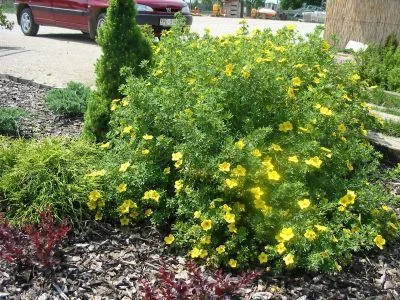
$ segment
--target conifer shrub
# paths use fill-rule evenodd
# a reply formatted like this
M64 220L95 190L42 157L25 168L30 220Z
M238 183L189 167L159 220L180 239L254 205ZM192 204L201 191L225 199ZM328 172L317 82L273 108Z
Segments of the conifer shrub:
M60 220L67 218L76 225L89 214L86 204L86 190L94 187L93 179L84 176L93 166L96 160L101 158L99 151L90 144L79 140L66 139L46 139L39 141L34 140L28 141L0 138L1 145L0 150L0 212L4 212L8 220L12 223L18 225L26 223L34 223L38 221L40 213L51 206L55 219Z
M49 109L55 113L70 116L83 115L86 110L87 103L90 95L90 88L81 83L80 82L68 82L67 86L64 88L50 90L45 97L45 102Z
M18 136L21 128L21 118L25 116L26 116L26 112L22 109L18 108L0 108L0 134L14 136Z
M165 231L164 243L205 264L226 266L233 269L256 265L278 271L295 268L334 272L350 262L353 253L366 249L384 249L398 233L399 223L390 203L397 200L381 185L369 181L369 176L376 174L380 156L365 139L367 129L375 127L377 122L359 96L366 89L353 64L335 64L333 50L320 37L320 29L306 37L301 37L291 25L274 33L268 30L249 33L245 24L236 34L218 37L188 33L182 38L182 28L177 27L165 34L155 50L153 72L144 78L130 77L124 89L124 97L111 101L112 116L107 141L100 145L107 158L99 163L90 175L97 179L97 187L88 192L88 207L97 218L119 218L121 226L149 218Z
M120 87L125 81L125 77L120 72L122 68L128 69L128 72L136 76L140 76L146 74L147 70L147 64L151 59L151 47L147 38L144 37L136 23L136 10L134 2L129 0L111 0L107 12L107 17L104 25L100 28L97 40L102 49L102 54L96 64L96 80L97 94L90 97L88 109L85 116L84 135L89 136L95 136L98 140L104 138L110 117L110 106L112 100L121 97Z

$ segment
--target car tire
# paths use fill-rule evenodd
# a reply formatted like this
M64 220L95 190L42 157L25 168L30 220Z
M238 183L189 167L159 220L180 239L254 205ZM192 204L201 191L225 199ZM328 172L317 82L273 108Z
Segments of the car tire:
M22 10L20 17L20 23L21 29L24 35L29 36L35 36L37 33L39 29L39 25L35 23L31 8L26 8Z
M104 25L106 17L106 14L104 13L100 13L98 17L96 23L96 35L97 35L99 28Z

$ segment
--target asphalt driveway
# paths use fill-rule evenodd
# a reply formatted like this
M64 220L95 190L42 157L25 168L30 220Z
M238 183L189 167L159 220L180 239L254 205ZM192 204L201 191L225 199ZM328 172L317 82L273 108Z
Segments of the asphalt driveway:
M0 28L0 73L35 81L35 82L58 87L64 86L70 81L78 81L91 86L95 84L94 64L101 53L100 47L80 32L61 28L41 26L37 37L28 37L23 35L14 15L7 14L7 17L15 23L14 29L10 31ZM191 30L200 34L204 32L204 28L209 28L212 34L219 35L235 32L240 26L240 19L199 16L193 18L193 23ZM288 24L296 24L299 31L304 34L312 31L318 24L283 21L252 19L247 19L250 29L261 28L270 28L274 31Z

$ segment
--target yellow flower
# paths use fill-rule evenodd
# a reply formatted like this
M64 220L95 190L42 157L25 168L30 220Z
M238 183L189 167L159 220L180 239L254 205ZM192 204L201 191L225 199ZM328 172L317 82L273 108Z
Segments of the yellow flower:
M237 260L233 259L230 259L228 262L229 266L232 268L237 268Z
M153 73L154 76L158 76L162 74L164 72L162 70L158 69Z
M228 227L228 231L232 233L237 233L237 229L235 223L231 223L226 227Z
M225 70L225 74L228 78L229 77L232 75L233 65L231 64L227 64Z
M266 253L265 252L261 252L258 256L258 257L260 264L267 263L268 261L268 257Z
M243 166L239 165L237 165L232 171L233 175L237 176L238 177L242 177L246 175L246 170Z
M259 199L264 195L264 191L259 187L255 187L251 189L250 188L250 192L254 195L255 199Z
M272 163L272 158L268 156L267 156L262 163L265 167L266 171L273 171L274 169L274 165Z
M354 191L348 190L347 191L346 195L340 198L339 203L340 204L345 207L346 207L355 203L356 195Z
M314 157L309 159L305 161L306 164L312 166L316 168L320 168L322 163L322 160L317 156Z
M104 143L99 146L99 147L103 149L107 149L110 148L111 145L110 142L106 142L108 143Z
M292 79L292 84L294 87L298 87L300 86L302 82L300 78L298 77L296 77Z
M200 243L205 244L211 244L211 236L208 235L206 236L201 237L200 242Z
M293 229L289 227L290 228L283 228L279 234L279 237L282 238L283 241L287 241L291 240L294 236L294 234Z
M120 217L120 222L121 226L124 226L129 225L130 221L131 220L127 217L125 216L121 218Z
M291 122L289 121L288 121L281 123L279 126L279 131L286 132L293 130L293 126Z
M294 68L298 69L303 67L305 65L303 64L297 64L293 66Z
M89 208L89 210L93 210L96 209L97 205L97 202L92 200L90 200L87 204Z
M247 79L248 78L250 77L250 72L248 70L244 69L240 72L242 72L242 77Z
M150 152L150 150L148 149L143 149L142 152L143 155L148 155Z
M169 236L164 237L164 240L167 245L171 245L175 240L175 237L171 234L167 235Z
M318 225L314 225L314 226L317 230L321 232L325 232L328 231L328 227L320 225L316 224Z
M346 210L346 207L341 205L341 206L338 207L338 211L343 212Z
M345 132L347 130L346 126L342 123L338 125L338 131L341 132Z
M102 169L103 170L93 171L92 173L85 175L89 177L93 177L104 176L106 174L106 170Z
M330 44L324 40L322 43L322 48L324 51L328 51L330 48Z
M184 155L180 152L174 152L176 153L172 153L172 161L177 161L182 160L183 156Z
M224 163L219 164L219 170L223 172L229 172L230 170L230 163L226 162L222 162Z
M153 138L153 136L151 135L145 134L143 137L144 140L152 140Z
M298 157L296 156L290 156L289 158L288 156L288 161L294 163L298 163L299 161Z
M343 99L348 101L352 101L352 100L346 93L344 96L343 94Z
M224 220L228 223L235 223L235 214L234 214L227 212L224 216Z
M283 58L277 61L280 63L282 63L286 62L287 59L285 58Z
M160 196L160 194L155 190L149 190L145 192L143 197L142 198L142 199L147 200L151 199L152 200L157 201L155 202L159 202Z
M194 214L194 218L199 219L201 216L201 211L195 211Z
M124 101L123 99L121 103L122 105L122 106L126 107L127 105L128 107L129 103L127 99L125 97Z
M353 74L350 78L352 81L356 81L360 80L361 77L357 74Z
M175 192L178 193L182 190L183 186L184 188L183 180L177 180L177 182L176 180L174 184Z
M312 202L308 199L302 199L304 200L300 200L297 202L299 206L301 209L305 209L309 207L311 203Z
M125 214L129 213L129 211L132 207L133 209L137 208L137 204L133 201L131 199L127 199L129 200L126 200L120 205L118 209L120 213Z
M217 247L216 250L218 254L220 254L224 253L226 249L224 245L221 245Z
M144 215L148 217L151 216L153 213L152 209L146 209L144 214L146 214Z
M117 104L113 103L111 106L110 110L113 111L117 110L118 106Z
M122 132L126 134L129 134L132 129L132 126L127 126L125 127L124 127Z
M166 167L165 169L164 167L163 174L166 175L170 174L170 171L171 173L170 167Z
M284 243L280 242L282 243L277 244L275 248L278 253L281 254L285 252L286 251L286 247L285 247Z
M290 265L294 264L294 255L292 254L287 254L283 259L285 263L286 266L290 266Z
M196 247L195 247L191 250L190 254L191 258L195 258L199 257L201 253L201 249L200 249Z
M387 211L389 211L389 207L387 205L383 205L381 206L382 210Z
M127 184L123 183L121 183L116 189L117 193L121 193L126 191L127 189Z
M304 237L310 241L313 241L316 237L317 235L313 230L307 229L305 233L304 232Z
M351 162L347 160L346 163L346 165L349 171L353 171L354 169L354 168Z
M210 230L212 227L212 221L209 219L205 219L207 220L204 220L201 224L202 229L206 231Z
M292 31L296 29L297 28L296 25L292 24L289 24L285 27L290 31Z
M323 115L327 116L331 116L333 114L332 110L328 109L330 108L325 107L321 107L320 109L320 113Z
M284 150L279 146L281 145L275 144L274 143L268 148L270 151L273 151L280 152Z
M294 99L295 97L295 95L293 87L290 86L288 89L288 92L287 92L290 99Z
M130 165L130 163L128 162L121 164L119 171L120 172L126 172L126 171Z
M322 81L317 77L315 77L313 81L315 84L318 84Z
M208 251L204 249L201 249L200 252L199 256L200 258L204 258L208 255Z
M253 151L252 149L251 155L255 157L261 157L262 155L261 151L258 149L254 149Z
M246 145L244 141L242 140L238 140L240 141L237 141L234 145L237 149L242 150L245 146Z
M99 221L102 220L103 216L103 213L101 211L97 211L95 217L95 221Z
M90 192L89 195L89 199L90 201L94 201L94 202L100 198L101 196L100 192L98 190L94 190Z
M175 162L175 165L174 163L175 168L180 168L183 162L182 160L179 160Z
M225 180L225 183L228 187L229 188L231 189L238 186L238 181L235 179L229 179L229 178Z
M269 180L278 181L279 181L281 177L278 172L277 172L273 170L274 171L268 171L267 174Z

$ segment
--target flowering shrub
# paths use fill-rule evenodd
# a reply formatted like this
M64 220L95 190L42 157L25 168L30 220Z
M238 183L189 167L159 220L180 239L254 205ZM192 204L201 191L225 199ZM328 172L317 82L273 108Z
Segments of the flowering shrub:
M291 25L274 34L268 30L248 33L245 23L237 34L220 37L187 33L183 38L179 27L168 32L154 50L154 71L146 78L130 78L124 88L125 98L112 100L112 118L108 141L100 145L108 155L90 175L103 184L89 193L88 205L99 221L105 214L119 218L122 226L149 217L166 230L165 243L185 251L191 258L211 264L240 268L253 264L278 270L297 267L313 270L337 270L350 259L353 252L378 246L381 250L396 233L399 225L391 208L385 205L390 196L382 187L368 183L367 175L376 171L379 156L365 140L366 130L376 122L368 113L368 108L358 97L364 85L351 66L334 64L334 55L317 31L305 38L298 35Z

